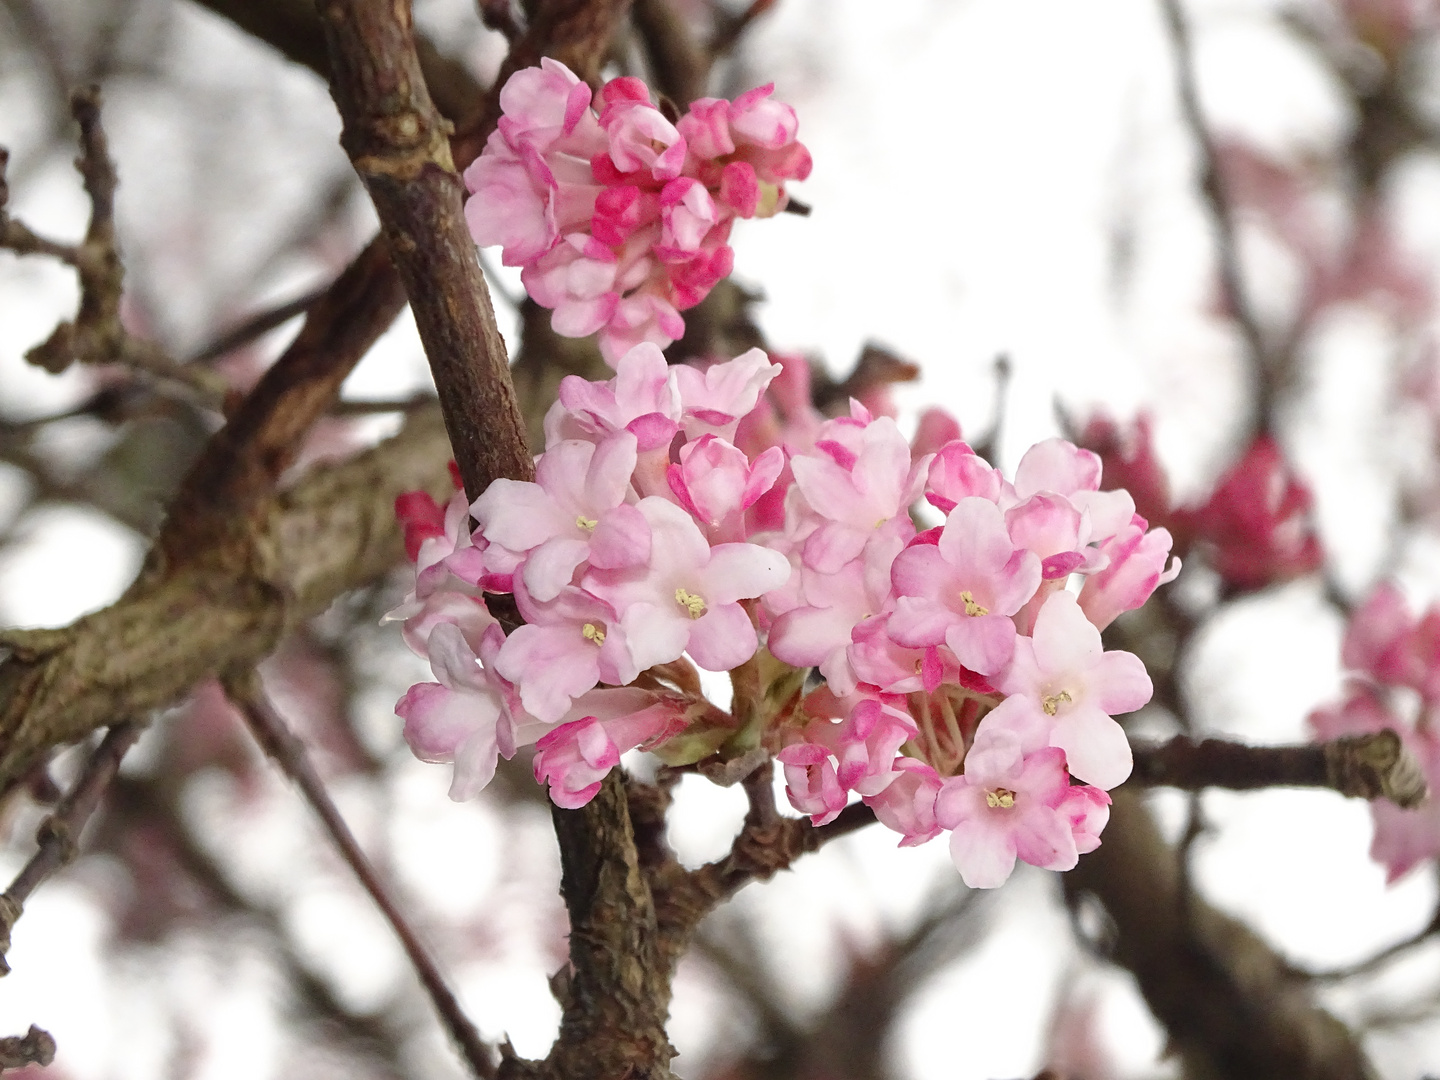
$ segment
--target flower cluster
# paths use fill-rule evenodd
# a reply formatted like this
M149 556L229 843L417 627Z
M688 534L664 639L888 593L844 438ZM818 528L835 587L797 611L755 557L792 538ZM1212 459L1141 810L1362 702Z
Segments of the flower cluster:
M1031 448L1010 481L955 437L930 454L908 443L893 420L852 401L848 415L826 419L811 407L804 363L775 364L759 349L708 367L669 364L648 342L626 352L608 383L567 377L545 422L546 444L532 483L498 479L468 507L458 493L446 511L419 494L398 505L418 570L415 591L397 611L410 646L429 659L437 681L412 688L396 707L418 756L456 765L452 795L465 798L489 780L498 757L535 742L534 773L559 806L583 805L625 750L647 747L674 765L762 746L782 762L791 802L818 824L833 819L854 795L912 845L950 830L952 855L968 884L993 887L1006 880L1016 860L1063 870L1098 844L1113 787L1130 773L1129 744L1114 718L1149 701L1151 683L1136 656L1102 649L1099 630L1175 574L1168 533L1149 529L1125 491L1101 491L1099 458L1057 438ZM733 714L701 698L686 659L712 672L742 670ZM507 637L485 607L485 593L511 593L524 623ZM923 530L913 521L923 499L944 521ZM959 431L932 419L925 439ZM825 683L804 693L811 668Z
M1319 739L1391 729L1419 762L1432 792L1440 788L1440 605L1434 605L1416 620L1397 586L1382 582L1352 617L1342 645L1342 662L1349 673L1342 701L1312 712L1308 722ZM1417 808L1406 810L1383 798L1370 801L1375 830L1370 856L1385 866L1391 883L1422 861L1440 855L1440 801L1430 798Z
M727 242L734 219L773 215L786 205L785 181L805 179L812 166L808 152L796 139L795 111L771 98L772 85L749 91L735 100L699 99L673 125L652 102L646 85L631 76L611 80L600 90L598 114L592 107L592 90L560 62L546 58L539 67L520 70L503 87L500 100L504 114L484 151L463 174L470 193L465 212L473 238L479 246L501 245L504 264L523 268L522 280L529 297L551 310L554 331L575 338L598 332L600 349L611 366L632 346L643 341L667 346L685 332L680 312L700 302L731 270L734 255Z

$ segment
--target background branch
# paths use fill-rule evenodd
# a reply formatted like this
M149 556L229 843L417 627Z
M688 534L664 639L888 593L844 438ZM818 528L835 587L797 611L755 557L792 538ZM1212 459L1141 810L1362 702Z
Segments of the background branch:
M1385 730L1376 733L1338 738L1324 743L1283 746L1250 746L1213 738L1197 742L1181 735L1161 745L1135 745L1131 782L1144 786L1167 786L1190 790L1217 787L1235 790L1252 790L1277 786L1324 787L1348 796L1369 799L1384 797L1406 809L1419 805L1427 796L1426 781L1419 762L1407 751L1394 731Z

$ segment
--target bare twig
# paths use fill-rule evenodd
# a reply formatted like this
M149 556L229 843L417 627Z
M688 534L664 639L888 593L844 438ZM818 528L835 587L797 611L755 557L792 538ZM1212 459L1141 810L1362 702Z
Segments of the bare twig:
M228 696L241 712L257 742L295 784L321 820L334 845L392 927L449 1034L476 1076L488 1080L495 1076L495 1068L488 1049L462 1008L431 954L399 908L331 800L323 782L307 755L303 743L293 734L267 698L253 670L240 675L226 675L222 680Z
M225 332L191 356L186 364L205 364L221 357L250 342L294 317L307 313L312 306L324 297L332 286L328 284L263 312L258 313Z
M74 268L80 281L80 307L75 319L59 323L48 339L27 352L27 360L52 372L62 372L75 360L91 364L121 364L163 380L183 385L210 404L217 404L224 390L223 381L210 372L186 370L153 343L134 337L124 327L120 315L124 270L116 244L114 201L117 178L100 118L100 88L92 86L75 92L71 98L72 112L80 127L81 154L76 161L92 209L86 235L79 245L65 245L46 240L4 214L4 199L0 197L0 245L20 253L53 256Z
M754 0L738 14L732 16L716 8L716 28L709 44L709 50L713 59L718 59L731 51L745 32L756 19L769 11L777 5L778 0Z
M1197 742L1186 736L1179 736L1162 745L1136 746L1132 783L1149 786L1168 786L1194 791L1206 787L1249 790L1279 786L1325 787L1350 797L1370 799L1384 797L1407 809L1418 805L1427 795L1423 771L1392 730L1339 738L1324 743L1286 746L1252 746L1214 739Z
M1201 170L1200 185L1216 242L1219 281L1225 306L1234 319L1244 342L1253 378L1256 401L1255 430L1263 430L1269 425L1274 404L1276 374L1257 316L1245 286L1240 260L1234 213L1223 184L1215 144L1199 102L1189 25L1179 0L1159 0L1170 41L1176 72L1176 86L1181 112L1199 153Z
M133 721L113 725L90 758L74 787L42 822L37 832L39 848L0 897L0 975L8 974L10 968L4 959L10 944L10 932L35 888L47 878L74 860L78 853L78 839L108 785L114 777L125 754L139 737L143 726Z
M1356 963L1330 969L1304 972L1306 977L1322 982L1336 982L1375 971L1396 958L1407 953L1440 933L1440 907L1428 924L1413 934Z

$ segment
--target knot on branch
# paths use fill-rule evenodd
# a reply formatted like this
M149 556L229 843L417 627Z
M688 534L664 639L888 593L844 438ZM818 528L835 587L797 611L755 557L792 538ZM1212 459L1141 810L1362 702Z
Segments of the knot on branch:
M1383 796L1404 809L1414 808L1424 801L1428 793L1427 783L1419 762L1404 746L1399 736L1391 729L1374 733L1339 738L1323 745L1329 786L1348 796L1372 799Z
M0 1038L0 1069L21 1068L30 1065L48 1066L53 1061L56 1049L55 1039L48 1032L32 1024L25 1035Z

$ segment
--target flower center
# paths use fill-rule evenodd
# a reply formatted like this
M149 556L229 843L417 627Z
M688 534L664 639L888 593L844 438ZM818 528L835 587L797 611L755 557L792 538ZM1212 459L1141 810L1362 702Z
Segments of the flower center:
M686 609L691 619L698 619L706 613L706 605L702 596L690 592L683 588L676 588L674 595L675 599L678 604Z
M990 614L989 609L978 603L972 594L969 590L965 590L960 593L960 598L963 602L966 616L971 617L984 616Z
M1002 788L986 790L986 802L989 807L1008 809L1014 806L1016 799L1016 794L1013 790Z
M1061 690L1054 694L1046 696L1042 699L1042 707L1044 712L1051 717L1056 715L1061 705L1071 703L1073 699L1067 690Z
M582 636L587 640L592 642L598 646L604 643L606 636L606 632L604 628L595 624L587 622L582 626Z
M575 522L576 527L587 533L593 533L598 523L596 519L589 519L581 515L577 515Z

